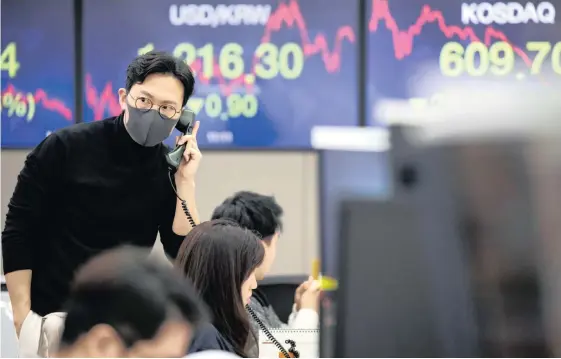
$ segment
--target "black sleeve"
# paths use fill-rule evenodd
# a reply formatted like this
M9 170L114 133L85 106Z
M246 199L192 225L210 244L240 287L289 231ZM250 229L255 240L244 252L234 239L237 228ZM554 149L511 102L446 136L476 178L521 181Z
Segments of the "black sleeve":
M173 259L175 259L177 255L182 242L185 236L175 234L172 228L175 215L176 204L177 198L170 184L168 184L169 188L164 191L165 197L161 214L159 225L160 240L167 255Z
M31 248L35 231L39 226L41 218L54 209L52 194L56 192L55 188L60 185L66 159L65 147L57 134L53 133L41 142L27 157L23 168L19 175L15 189L8 206L4 230L2 234L2 251L4 274L19 270L32 269L32 255ZM40 238L44 241L49 238Z

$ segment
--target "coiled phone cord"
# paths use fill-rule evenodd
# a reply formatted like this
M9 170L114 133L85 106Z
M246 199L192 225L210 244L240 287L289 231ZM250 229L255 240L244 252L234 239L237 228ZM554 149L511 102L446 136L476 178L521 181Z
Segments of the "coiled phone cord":
M187 202L178 195L177 191L171 176L171 171L168 171L168 176L171 186L175 193L177 198L180 200L182 208L192 228L193 228L197 225L196 224L191 215L189 210L188 209Z
M249 305L246 305L247 310L268 338L268 339L272 341L286 358L290 358L289 354L279 342L274 337L267 328L261 321ZM177 198L181 201L181 206L192 228L196 227L196 224L191 215L188 209L186 201L180 197L177 191L171 176L171 171L168 171L168 176L171 186L175 193ZM298 359L299 355L298 351L292 351L295 357Z
M255 321L256 321L260 328L271 342L275 345L284 356L286 358L291 358L289 354L282 345L272 334L268 329L262 322L258 317L251 307L248 305L246 305L246 308ZM295 352L295 357L299 357L298 352Z

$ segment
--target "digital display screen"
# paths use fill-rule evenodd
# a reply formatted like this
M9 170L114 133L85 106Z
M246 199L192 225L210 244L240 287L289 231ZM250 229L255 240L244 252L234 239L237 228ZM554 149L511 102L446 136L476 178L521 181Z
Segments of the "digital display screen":
M384 153L351 151L338 151L326 150L321 152L320 167L319 173L321 180L320 190L321 206L321 240L322 274L333 277L337 277L339 272L338 255L340 248L339 238L340 232L339 224L340 208L341 201L351 198L366 198L385 199L392 195L391 180L391 174L389 170L388 155Z
M367 124L382 125L376 117L376 102L385 99L409 99L413 106L423 106L445 99L446 94L435 91L419 92L414 88L430 74L430 81L451 83L469 79L524 81L545 81L552 76L561 76L561 30L559 15L555 13L560 3L551 1L504 1L414 0L369 0L367 23L369 31L368 52Z
M72 0L3 0L1 5L1 53L0 57L1 79L1 133L2 148L32 148L45 138L50 132L74 123L74 35L73 4Z
M333 125L354 126L358 124L356 104L357 86L356 62L357 50L356 38L358 1L352 0L307 0L249 0L241 4L213 0L180 2L173 0L86 0L84 5L85 121L98 120L121 113L117 95L118 88L124 87L127 65L139 54L152 50L167 51L185 60L196 72L196 92L188 104L201 122L198 141L200 146L206 148L245 148L310 149L310 130L317 125ZM171 136L168 144L174 144Z

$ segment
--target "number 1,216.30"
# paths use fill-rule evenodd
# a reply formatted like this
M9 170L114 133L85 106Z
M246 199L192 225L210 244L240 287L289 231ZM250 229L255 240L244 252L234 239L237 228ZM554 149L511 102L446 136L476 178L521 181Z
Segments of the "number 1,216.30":
M297 79L302 73L305 61L303 50L299 44L292 42L285 43L280 47L272 43L262 43L256 48L254 55L258 60L253 69L254 74L247 74L244 59L244 48L239 44L234 42L226 43L217 50L214 44L208 43L199 47L187 42L183 42L176 45L173 51L174 56L184 59L188 65L193 66L196 60L202 61L197 69L203 78L210 79L215 76L219 76L225 79L233 80L245 76L254 76L264 79L271 79L279 75L288 80ZM145 53L154 49L154 45L150 43L138 50L139 54ZM218 53L217 58L214 53Z

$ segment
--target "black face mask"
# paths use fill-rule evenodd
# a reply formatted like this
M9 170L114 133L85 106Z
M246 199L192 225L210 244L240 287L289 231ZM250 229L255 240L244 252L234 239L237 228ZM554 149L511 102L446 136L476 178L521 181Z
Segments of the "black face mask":
M132 139L139 144L146 147L153 147L164 141L171 133L178 122L178 119L163 119L157 110L152 109L147 111L136 108L127 104L128 110L128 120L125 127Z

